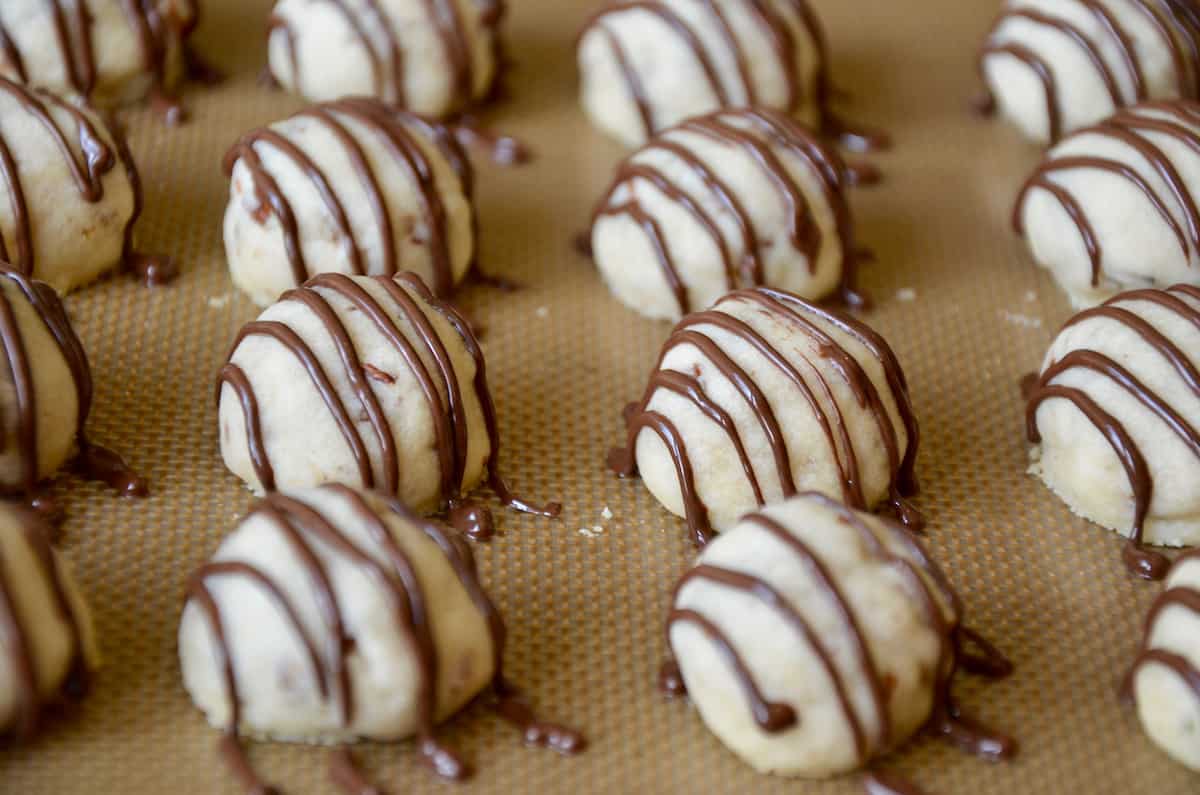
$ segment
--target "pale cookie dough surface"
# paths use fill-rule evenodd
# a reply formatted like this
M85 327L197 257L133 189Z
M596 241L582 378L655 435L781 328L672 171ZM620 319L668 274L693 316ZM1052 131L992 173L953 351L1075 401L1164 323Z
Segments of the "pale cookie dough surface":
M867 514L853 512L819 495L802 495L763 509L760 515L778 526L774 533L751 514L706 547L675 593L668 631L669 643L690 697L709 729L737 755L760 772L819 779L864 767L872 758L904 743L929 717L935 702L934 683L947 673L944 637L928 610L933 604L947 627L958 622L956 602L904 529ZM792 709L797 719L791 726L769 733L756 721L743 683L714 636L702 630L696 616L709 623L739 657L765 701ZM754 583L751 588L733 586L700 573L717 568ZM896 560L911 564L912 579L906 578ZM855 741L856 724L863 740L861 749Z
M792 121L769 111L725 111L691 120L656 137L619 167L614 183L601 202L593 222L591 241L595 262L608 287L619 300L642 315L676 320L688 311L707 307L731 290L761 284L779 287L813 300L827 297L842 285L852 230L844 192L845 167L838 155ZM795 227L797 215L811 225L799 236ZM682 302L675 287L676 281L684 291Z
M24 512L0 505L0 580L5 598L0 604L0 622L17 626L17 636L0 636L0 733L16 727L20 711L28 703L36 710L41 704L58 700L68 677L77 662L94 669L99 659L91 616L71 573L69 565L49 545L46 527ZM17 672L23 657L29 664L36 688L31 694ZM55 586L61 590L63 602L59 601Z
M753 106L788 111L813 126L820 122L821 110L818 104L823 56L819 23L804 2L732 0L698 3L687 0L665 0L659 3L628 6L613 2L592 17L579 41L578 52L583 107L594 125L631 147L642 145L649 137L690 117L729 107Z
M888 346L863 325L842 318L787 294L760 289L734 293L719 301L711 311L686 317L668 341L639 410L642 417L660 416L672 425L687 459L681 464L707 517L690 516L679 476L680 462L653 427L641 427L634 438L637 467L647 488L671 512L688 518L694 529L725 529L761 503L770 503L800 491L816 491L869 508L899 496L902 462L915 456L915 426L906 389L893 390L891 384L903 385L903 377ZM677 384L680 375L694 380L696 391L672 389L665 379ZM749 477L737 449L740 442L753 477ZM853 385L878 399L860 401ZM740 389L731 377L751 385Z
M197 571L179 629L179 652L185 688L215 728L230 729L231 695L220 664L211 615L199 607L196 582L203 581L219 615L241 705L239 731L254 737L309 743L341 743L359 739L398 740L432 727L422 725L421 694L432 686L435 723L447 719L485 687L493 675L493 640L487 620L464 585L449 552L421 524L393 510L380 496L330 486L276 495L256 507L221 544L208 567ZM383 579L402 577L396 560L406 561L413 585L397 585L410 603L421 602L436 658L431 682L424 673L413 627ZM321 602L325 586L315 584L314 571L323 571L343 632L348 689L340 689L328 612ZM284 601L318 654L316 670L297 626L287 619ZM261 576L219 573L221 563L253 568ZM350 544L373 565L346 554L343 545ZM305 565L301 546L311 552L313 563ZM338 547L327 539L339 537Z
M1200 24L1193 11L1182 11L1183 3L1160 3L1149 0L1009 0L984 42L980 69L999 114L1019 128L1026 137L1044 144L1105 118L1118 109L1144 99L1196 98L1200 93L1196 75Z
M0 75L66 94L79 94L100 105L124 104L144 99L159 78L167 90L177 82L184 72L183 45L197 18L196 0L92 0L73 2L38 0L6 0L0 4L0 28L7 36L12 47L0 47ZM87 10L86 34L78 23L80 7ZM161 74L157 76L147 63L161 58Z
M79 399L75 372L38 306L30 301L25 289L34 290L33 283L23 277L0 272L0 297L21 340L21 348L9 350L0 345L0 417L4 439L9 440L0 450L0 489L6 492L27 491L59 470L77 451ZM12 376L13 368L28 371L32 400L28 395L22 400ZM30 451L22 441L30 431L37 442ZM31 405L32 412L21 411L25 405ZM26 425L26 419L32 419L32 428ZM57 298L52 302L60 309Z
M1142 104L1125 110L1098 126L1074 133L1052 149L1027 183L1016 207L1018 222L1038 263L1050 270L1077 308L1094 305L1125 289L1140 287L1165 287L1178 283L1200 284L1200 105L1188 102Z
M75 107L49 93L25 88L0 78L0 142L8 151L16 168L12 179L4 181L5 200L0 200L0 234L3 240L3 258L18 269L52 285L60 293L91 282L101 274L121 264L125 232L134 212L134 192L111 133L95 112ZM95 167L89 166L84 141L99 154Z
M1112 419L1116 429L1126 435L1145 464L1152 491L1142 538L1147 543L1172 546L1200 544L1200 462L1193 437L1200 424L1200 398L1188 381L1200 366L1200 292L1193 288L1173 288L1167 291L1138 291L1121 295L1104 305L1076 316L1053 342L1044 360L1033 417L1042 442L1033 449L1031 472L1041 478L1077 514L1128 536L1132 531L1137 504L1133 482L1108 438L1082 408L1092 404ZM1128 376L1145 387L1145 399L1124 384ZM1045 392L1046 388L1068 390L1066 395ZM1057 364L1060 371L1047 377L1049 369Z
M272 11L268 61L273 76L286 89L313 101L329 101L345 96L370 96L424 115L444 117L486 97L497 77L499 65L497 30L502 11L499 1L443 0L434 3L418 0L279 0Z
M466 441L462 481L450 485L466 491L479 482L492 449L475 378L476 362L467 343L443 309L406 282L390 283L382 277L326 275L265 310L255 322L245 327L225 367L219 405L220 446L227 467L257 493L273 488L296 489L334 481L389 492L419 510L432 510L458 494L444 491L436 423L446 421L451 447L458 432ZM249 412L231 382L230 367L244 374L256 412ZM269 333L282 327L298 337L299 345L290 346ZM254 448L260 446L274 483L264 482L264 467L256 465ZM340 326L350 343L341 351L334 332ZM318 384L330 384L332 405L326 401ZM429 384L435 400L431 402L422 384ZM397 483L389 483L389 466L396 473ZM365 395L367 390L377 403L378 413Z
M1149 625L1129 683L1137 705L1137 714L1147 735L1176 761L1200 773L1200 609L1200 555L1194 552L1177 559L1165 583L1165 589L1151 609Z
M440 292L446 292L465 277L475 250L470 165L446 128L368 100L349 100L314 106L265 129L249 132L230 153L233 162L229 201L224 218L225 250L234 284L262 307L274 301L283 291L322 271L392 275L400 270L415 272Z

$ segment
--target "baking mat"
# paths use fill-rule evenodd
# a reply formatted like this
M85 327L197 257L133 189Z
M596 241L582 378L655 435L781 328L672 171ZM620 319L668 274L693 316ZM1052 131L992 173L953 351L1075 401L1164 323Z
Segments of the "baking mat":
M1017 664L1015 677L995 684L963 677L958 692L968 710L1021 740L1019 759L997 766L963 755L932 739L918 739L886 761L936 793L1195 793L1199 780L1154 749L1113 694L1145 610L1158 588L1126 575L1115 535L1080 521L1028 475L1018 378L1033 368L1068 309L1052 284L1036 270L1007 225L1010 201L1039 154L1007 128L975 117L967 108L976 89L974 51L998 4L992 0L815 0L831 38L837 82L852 93L846 114L888 127L897 146L875 160L887 172L885 185L853 195L862 240L880 256L861 276L878 306L864 317L888 337L907 371L923 435L918 467L931 548L963 592L969 622L996 640ZM366 746L360 753L365 768L391 793L859 792L856 778L810 784L758 776L722 748L686 704L663 702L654 688L668 591L694 554L682 522L663 511L636 481L619 481L603 468L606 449L622 440L621 407L639 394L669 325L642 320L613 300L572 244L623 151L589 127L578 106L572 38L595 4L562 0L513 0L507 35L517 64L511 82L514 99L487 115L492 124L529 142L538 160L519 170L480 164L479 195L483 266L528 285L514 294L471 286L460 300L481 325L505 443L505 471L520 492L566 505L560 522L496 511L502 536L476 548L483 574L511 629L506 664L544 714L580 726L592 742L587 754L569 759L521 747L519 737L485 709L473 707L443 728L445 738L478 767L475 779L461 786L440 782L421 765L410 744ZM184 276L169 288L148 291L126 278L111 279L67 298L96 374L92 437L123 452L153 485L146 501L122 501L100 487L65 477L58 487L69 513L63 544L94 607L106 661L91 697L27 746L0 751L0 793L237 793L214 751L218 736L191 706L179 682L174 639L185 577L208 556L252 499L219 460L211 380L232 336L257 311L229 285L219 234L227 187L219 158L240 132L296 111L301 101L259 87L268 0L208 0L198 47L231 76L218 89L188 89L189 125L168 131L146 110L125 113L147 192L142 247L174 253ZM328 792L325 752L303 747L255 744L250 755L266 778L291 794Z

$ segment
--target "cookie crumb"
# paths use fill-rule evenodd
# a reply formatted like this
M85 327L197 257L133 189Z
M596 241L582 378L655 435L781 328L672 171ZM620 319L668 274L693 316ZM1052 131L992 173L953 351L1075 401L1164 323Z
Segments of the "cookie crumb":
M604 527L597 525L590 528L585 527L578 529L580 534L590 539L596 538L604 534Z
M903 302L910 302L915 300L917 296L916 289L909 287L900 288L896 293L896 300Z
M1026 328L1036 329L1042 327L1042 321L1040 318L1009 311L1010 310L1000 309L1000 316L1009 323Z
M614 515L607 505L605 506L601 513L602 518L606 520L611 520L614 516Z
M218 296L211 296L207 299L207 303L210 308L217 309L221 309L228 305L232 298L232 293L228 293Z
M549 308L546 306L540 306L535 311L536 316L543 319L549 316Z
M1030 290L1025 293L1024 298L1025 302L1030 303L1036 302L1037 298L1037 294L1035 290Z

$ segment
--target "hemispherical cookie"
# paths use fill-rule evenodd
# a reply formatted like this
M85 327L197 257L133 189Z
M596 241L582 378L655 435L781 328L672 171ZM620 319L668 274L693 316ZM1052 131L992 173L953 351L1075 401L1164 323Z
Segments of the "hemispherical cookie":
M94 280L97 276L124 263L155 284L170 277L166 263L136 253L132 246L132 231L141 209L140 181L127 147L93 111L81 108L54 95L0 78L0 169L8 199L0 202L0 259L64 292Z
M832 495L859 509L869 509L887 501L910 523L919 524L920 516L903 499L916 492L915 461L919 436L904 377L894 353L877 333L858 321L827 311L782 291L760 288L731 293L708 310L684 317L666 342L641 400L627 409L627 446L610 453L609 465L622 476L639 473L648 489L672 513L685 517L696 541L702 544L752 509L808 490Z
M463 761L437 740L433 730L491 683L501 716L522 727L531 744L547 745L567 754L582 749L582 739L572 731L538 721L506 700L513 694L501 675L505 630L501 618L479 582L471 549L461 538L415 516L394 500L333 483L318 488L272 494L257 504L205 565L192 574L179 630L179 653L185 687L211 724L227 731L226 754L241 759L236 736L310 743L348 743L361 739L396 740L416 735L425 760L441 775L458 779L469 773ZM253 778L253 772L242 758L239 768Z
M677 319L694 308L708 306L730 290L764 284L785 289L815 301L838 291L856 304L862 300L853 289L854 256L853 223L844 193L849 173L839 156L792 120L766 110L730 110L692 119L656 136L619 166L611 188L595 209L590 245L598 268L609 288L624 304L647 316Z
M337 482L380 490L422 510L434 510L448 502L454 505L488 473L489 483L505 503L522 510L555 515L558 507L532 508L513 497L498 474L499 438L482 352L468 325L452 307L438 300L416 276L406 273L393 279L327 273L288 293L240 331L218 380L220 443L226 465L257 493Z
M847 773L898 747L923 725L930 724L940 733L959 732L960 741L974 734L976 750L995 758L1014 753L1014 743L962 720L950 697L951 679L958 664L1001 677L1010 670L1006 660L984 642L987 658L967 658L961 650L962 636L979 637L960 627L962 606L944 576L907 530L893 523L849 509L823 495L803 494L748 515L706 547L675 589L666 631L674 662L665 667L663 682L675 692L685 690L709 729L737 755L760 772L816 778Z
M610 2L589 21L579 39L578 52L583 106L594 125L630 146L639 146L658 132L693 117L725 108L756 107L786 112L812 126L834 133L844 130L827 106L829 84L824 34L815 14L805 1L713 0L699 3L674 0L651 2Z
M1026 418L1029 438L1033 443L1031 473L1040 477L1076 514L1130 537L1125 553L1126 562L1139 576L1157 579L1166 573L1167 560L1161 555L1141 548L1142 543L1174 546L1200 544L1200 371L1200 288L1178 284L1168 290L1140 290L1121 294L1102 305L1076 314L1062 329L1048 351L1040 373L1029 392Z
M36 729L42 705L62 697L80 698L86 690L89 671L98 660L91 617L69 569L49 542L49 531L32 514L0 504L0 735L10 735L19 740L28 738Z
M1183 0L1009 0L987 36L980 55L980 70L989 92L985 110L997 110L1032 140L1051 144L1073 131L1098 122L1124 106L1150 99L1200 98L1200 12Z
M145 495L145 486L114 453L89 443L84 429L92 401L92 379L86 354L58 295L48 286L0 264L0 427L6 442L0 450L0 491L34 497L40 484L74 458L77 468L87 475L106 481L128 495Z
M1077 307L1093 305L1124 289L1146 286L1164 287L1179 282L1200 283L1200 104L1180 101L1168 103L1148 103L1128 108L1097 125L1075 132L1052 149L1024 185L1013 212L1016 229L1026 238L1037 262L1051 271Z
M402 269L419 274L443 297L468 273L475 246L471 166L458 144L445 127L371 100L345 99L305 109L285 120L244 135L225 157L226 172L231 174L230 197L224 220L225 249L234 283L260 305L270 304L285 290L320 272L392 275Z
M57 0L8 0L0 5L0 76L61 92L81 95L102 106L140 101L150 93L158 101L170 101L166 93L188 72L186 41L198 22L198 9L195 0L159 0L131 2L127 0L88 0L87 4Z
M1178 762L1200 772L1200 551L1191 551L1179 557L1173 565L1164 584L1165 590L1156 598L1149 611L1139 651L1125 683L1126 693L1133 698L1144 730L1156 744Z
M269 64L272 75L283 87L312 101L330 101L346 96L370 96L395 106L433 117L445 117L487 97L501 70L498 29L504 13L504 0L383 0L361 3L342 0L278 0L270 17Z

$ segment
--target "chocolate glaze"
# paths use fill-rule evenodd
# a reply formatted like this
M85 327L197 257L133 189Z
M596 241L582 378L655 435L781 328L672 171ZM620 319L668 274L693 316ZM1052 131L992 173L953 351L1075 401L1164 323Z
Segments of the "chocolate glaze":
M1057 200L1074 223L1087 251L1091 266L1091 284L1098 287L1102 275L1103 253L1095 228L1072 193L1052 178L1059 173L1080 170L1097 170L1120 177L1143 195L1171 230L1185 258L1200 256L1200 208L1175 164L1152 136L1167 136L1190 148L1200 156L1200 136L1193 127L1200 124L1200 105L1180 101L1167 103L1147 103L1120 112L1102 123L1077 132L1075 136L1099 136L1117 140L1135 150L1151 167L1167 187L1169 194L1163 195L1129 163L1102 157L1069 156L1047 157L1024 184L1013 210L1013 225L1018 234L1024 235L1025 202L1034 190L1046 191ZM1184 216L1184 224L1180 223L1172 212L1173 207ZM1167 113L1166 119L1150 113Z
M1 648L0 661L13 672L15 683L15 704L11 719L6 723L0 721L0 736L7 735L20 742L29 738L37 728L41 704L37 682L38 662L36 652L15 600L14 590L2 555L0 555L0 632L6 641ZM89 674L83 646L81 627L70 602L56 556L50 545L50 532L34 515L18 509L11 509L18 521L20 538L33 556L40 577L51 590L55 614L68 628L71 647L71 656L67 673L61 686L61 695L77 700L87 692Z
M125 496L144 496L148 493L145 484L116 453L88 442L85 426L91 407L93 389L89 364L83 348L71 325L61 300L52 288L0 263L0 281L6 281L21 294L41 320L55 342L72 375L77 401L76 427L77 453L73 468L85 477L106 482ZM35 500L40 478L39 450L37 435L37 392L32 370L33 364L18 324L10 295L0 289L0 354L14 390L16 416L4 424L12 430L14 439L0 434L0 451L15 443L21 471L18 487L29 499Z
M457 172L463 195L470 198L474 180L468 159L449 128L369 99L348 98L309 107L292 117L314 120L338 139L354 169L360 187L369 199L383 245L381 273L394 276L401 268L388 202L379 179L359 141L360 133L353 132L346 120L365 127L385 142L389 153L410 177L410 185L418 197L427 234L436 294L446 296L453 290L454 276L445 210L432 163L423 150L420 139L434 145ZM289 200L259 156L262 147L269 147L306 175L324 204L343 244L351 273L367 273L366 256L352 229L344 205L329 177L304 150L279 131L266 126L244 135L226 154L223 167L229 176L239 161L250 173L263 222L272 213L278 222L295 284L302 284L313 271L304 258L302 232Z
M732 188L687 144L688 136L697 136L745 151L763 171L788 209L790 244L806 258L809 273L815 272L816 262L826 243L802 188L776 152L782 149L816 173L824 201L833 214L842 261L839 290L846 303L859 306L866 301L854 287L856 251L852 218L843 192L853 178L840 157L793 121L771 111L744 109L694 118L658 136L619 165L613 183L593 213L592 224L604 217L628 216L641 225L654 246L661 270L676 298L681 315L692 311L686 284L656 218L648 213L635 194L636 182L646 182L687 211L712 240L721 254L728 289L761 285L765 279L762 247L769 243L760 239L751 217ZM718 204L723 213L713 213L702 198L696 198L646 158L647 153L661 152L687 167L704 186L708 197ZM735 220L738 241L727 240L719 221L723 216Z
M637 474L636 442L643 429L656 432L672 455L681 488L689 530L699 546L715 536L706 508L696 489L686 445L674 423L649 407L658 390L665 390L687 399L727 434L757 502L762 505L765 492L747 454L744 440L728 413L707 395L702 383L703 372L694 375L662 369L664 360L674 348L685 345L697 348L709 365L727 379L752 411L772 451L778 483L784 497L796 495L791 456L783 434L783 423L752 377L703 329L711 326L742 341L767 360L795 386L822 429L842 479L842 499L853 508L869 509L862 491L862 475L845 420L832 396L832 385L811 360L803 374L791 357L805 355L793 345L787 354L746 323L719 310L726 301L750 302L817 345L821 362L833 369L875 421L892 471L889 502L908 525L919 528L924 521L905 499L919 490L914 471L919 431L908 395L907 384L895 356L880 335L858 322L822 309L782 291L761 288L730 293L710 310L686 316L675 328L665 345L641 400L627 415L627 444L609 453L608 465L623 478ZM886 401L857 358L824 329L830 326L858 341L876 359L886 378L890 398L903 424L906 438L904 450ZM827 413L826 405L834 406L833 414Z
M408 365L428 405L433 424L440 465L442 497L451 509L455 524L481 538L487 538L492 523L486 509L465 500L462 493L469 447L467 415L460 377L451 356L426 313L437 312L449 322L462 339L477 368L472 386L482 409L490 443L489 484L506 507L549 517L556 516L562 507L555 503L535 507L512 495L499 473L499 434L481 349L465 321L451 306L437 299L415 275L404 273L395 278L373 277L387 298L379 298L347 275L328 273L315 276L302 287L286 292L280 300L301 303L317 318L337 349L343 367L341 373L327 373L303 339L287 325L272 321L255 321L242 328L218 377L217 396L219 402L227 384L239 400L245 421L251 460L264 491L275 490L275 478L262 427L261 409L248 376L232 359L242 341L251 336L269 336L285 347L303 366L331 414L356 461L361 485L395 495L400 487L400 462L392 427L380 405L370 373L359 357L350 336L327 301L331 294L351 304L367 318ZM364 439L347 406L342 402L334 382L343 377L354 393L379 446L382 476L377 477ZM407 336L392 319L393 313L407 320L416 341Z
M1116 109L1148 99L1145 65L1131 34L1105 4L1096 0L1076 0L1092 17L1102 31L1103 40L1094 37L1069 19L1019 7L1008 7L997 18L979 56L979 69L985 89L985 97L979 108L986 113L994 112L996 105L984 68L988 59L997 56L1007 56L1018 59L1032 71L1042 83L1046 101L1050 140L1055 143L1063 134L1063 97L1052 67L1041 54L1016 41L1001 42L997 35L1005 24L1014 19L1058 32L1087 57ZM1132 7L1154 26L1164 47L1170 50L1179 95L1188 99L1200 99L1200 15L1187 0L1131 0ZM1118 52L1120 64L1112 64L1105 56L1105 50ZM1130 89L1123 88L1117 69L1128 79Z
M366 0L362 7L342 0L326 0L326 4L340 13L370 61L373 77L372 95L400 108L410 105L405 88L406 62L410 55L403 47L396 27L381 6L380 0ZM455 0L421 0L426 16L437 34L452 75L452 97L450 105L460 110L475 102L475 73L481 66L475 62L472 38ZM502 57L498 30L506 10L503 0L487 0L478 10L477 21L489 35L496 65L491 84L482 92L486 97L500 82ZM295 33L290 20L273 13L268 22L268 39L281 34L288 56L293 85L300 92L304 77L296 50ZM377 51L377 34L382 34L384 52ZM426 64L413 64L422 68Z
M796 607L764 580L750 574L702 564L687 572L676 587L667 624L668 646L673 626L684 623L700 629L730 662L729 670L738 680L758 725L767 733L783 732L805 719L790 705L766 702L731 640L696 608L679 609L679 594L696 579L750 595L778 613L807 642L831 679L844 718L852 731L860 765L891 748L895 741L890 724L886 688L854 609L819 555L781 523L762 514L750 514L742 520L771 535L803 562L817 588L835 605L846 636L852 641L858 674L868 683L872 697L872 716L876 730L868 733L865 720L850 700L845 668L837 664L827 636L815 631ZM938 566L930 559L912 533L900 525L886 522L891 538L885 542L878 530L838 502L821 494L806 494L838 512L840 520L855 530L872 557L895 568L920 600L927 625L942 639L934 689L934 703L926 729L972 754L994 759L1007 758L1017 752L1014 740L984 728L963 714L951 694L953 676L959 667L994 678L1009 675L1012 666L995 647L961 625L962 603ZM664 666L659 685L681 681L677 667ZM970 655L963 649L966 642L974 643L983 655ZM907 554L897 554L889 541L902 544ZM685 691L681 684L672 688L673 695Z
M243 699L226 634L224 612L208 586L213 578L238 577L251 581L271 597L281 617L303 643L320 698L336 700L343 727L353 723L356 705L347 659L355 650L354 638L349 635L325 565L312 547L318 539L323 548L361 568L389 592L401 634L409 638L419 663L417 740L423 760L439 775L453 779L465 778L471 771L455 752L435 739L438 662L426 595L411 561L394 537L385 519L354 490L336 483L320 487L338 497L367 528L373 541L381 547L388 562L382 564L375 555L361 548L329 518L307 503L276 493L260 501L250 513L268 519L287 541L311 582L322 612L324 643L311 638L287 594L261 569L242 561L213 561L197 569L188 587L188 602L201 610L207 620L229 699L230 719L221 748L231 767L249 793L262 793L271 791L253 771L237 739ZM556 725L539 722L503 677L502 664L505 636L504 622L479 583L471 548L431 523L421 520L393 499L387 509L413 525L439 546L468 594L489 625L493 655L495 710L522 729L527 744L547 746L567 755L582 750L585 742L577 732ZM362 781L349 756L334 755L331 772L345 791L347 782Z
M849 148L861 151L887 148L891 142L886 134L857 126L838 117L830 106L834 93L828 71L828 50L823 27L805 0L788 0L786 14L780 14L773 3L745 2L742 9L768 38L779 69L786 79L786 102L778 110L793 113L815 104L820 132ZM719 56L683 15L661 0L612 2L591 17L580 35L580 39L593 32L602 35L612 54L641 119L644 136L649 139L662 128L654 116L654 105L623 43L609 20L632 10L656 16L677 40L686 46L703 75L710 94L718 107L762 107L750 66L746 43L740 41L729 17L730 9L706 2L703 12L714 22L720 37L720 45L731 55L735 65L735 76L743 96L732 96L717 66ZM812 96L805 95L796 64L799 48L806 45L794 35L797 28L803 29L814 50L817 67L815 92Z
M92 204L102 201L104 194L103 178L120 162L125 170L133 197L133 209L124 229L123 260L127 268L136 271L147 268L153 271L159 284L170 277L169 260L138 253L132 245L133 230L142 210L142 194L139 176L122 134L117 126L109 120L107 133L112 136L112 142L81 109L48 93L28 88L0 77L0 92L9 95L40 124L60 151L81 199ZM27 275L36 273L33 218L26 199L26 189L17 160L7 142L0 135L0 172L6 187L13 218L14 253L0 235L0 259ZM74 131L60 126L55 114L67 115ZM75 146L67 139L74 134Z
M1088 369L1125 391L1165 424L1200 458L1200 433L1160 395L1139 380L1121 364L1094 350L1077 349L1044 369L1027 398L1026 421L1028 438L1036 444L1042 440L1037 420L1038 408L1048 399L1068 399L1105 436L1125 471L1134 497L1133 520L1122 555L1127 567L1142 579L1162 579L1170 562L1161 554L1142 547L1145 520L1153 497L1154 481L1143 453L1124 425L1081 390L1054 383L1059 375L1077 369ZM1065 329L1097 317L1120 324L1137 335L1161 357L1195 394L1200 394L1200 374L1180 348L1148 322L1123 305L1135 301L1151 302L1200 328L1200 311L1182 297L1200 300L1200 289L1177 284L1168 290L1138 290L1122 294L1100 306L1079 313L1064 325Z
M187 40L199 22L199 6L191 0L175 0L185 8L182 14L175 11L163 14L156 3L139 0L125 0L120 5L137 40L142 60L142 68L151 81L149 96L153 105L168 124L176 124L186 117L178 100L166 88L168 57L172 43L181 47L185 76L212 83L218 74L188 49ZM93 38L93 15L82 3L67 3L62 0L42 0L48 7L64 72L71 90L85 97L91 97L98 83L98 55ZM0 23L0 55L8 67L8 72L21 82L38 81L39 75L28 75L24 58L11 34Z

